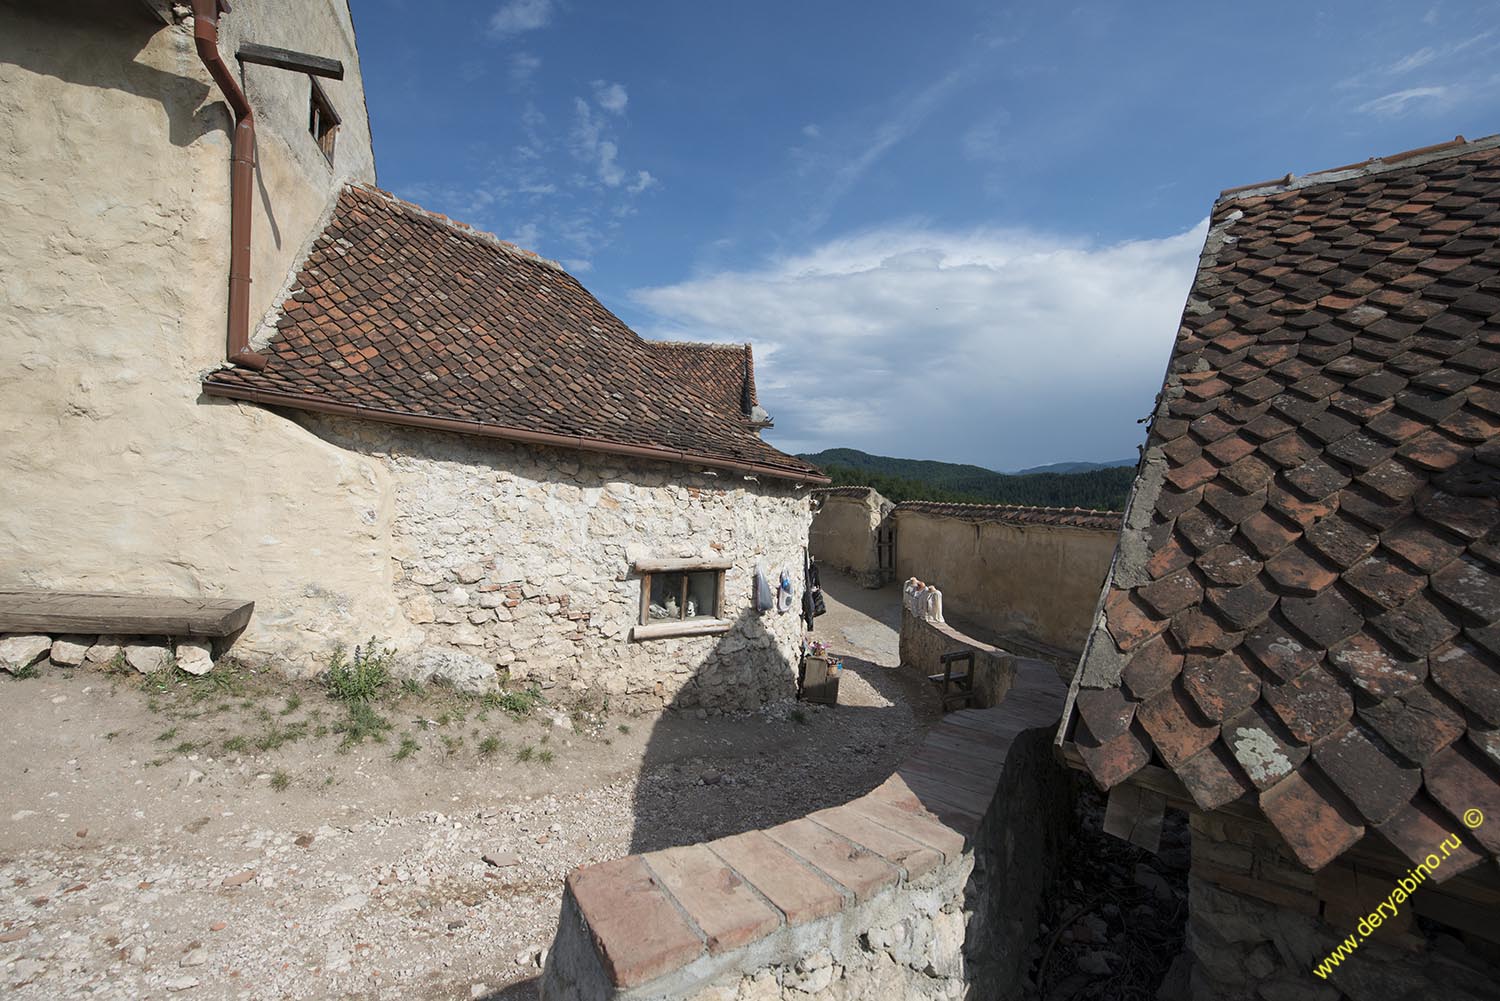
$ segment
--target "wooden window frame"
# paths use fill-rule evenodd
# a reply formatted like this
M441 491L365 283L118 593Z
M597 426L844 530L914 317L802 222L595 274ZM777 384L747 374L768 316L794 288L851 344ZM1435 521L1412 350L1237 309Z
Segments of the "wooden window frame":
M341 119L333 107L332 103L316 78L309 75L311 87L309 106L309 131L331 167L333 165L338 131L341 125ZM320 134L319 130L325 121L332 123Z
M640 579L641 587L638 620L630 632L633 640L721 634L730 630L734 624L724 618L725 598L725 574L731 566L730 561L691 559L645 560L636 562L633 569ZM671 574L682 576L682 590L679 606L685 614L689 574L706 572L716 573L716 599L712 616L699 616L691 619L653 620L648 617L653 576Z

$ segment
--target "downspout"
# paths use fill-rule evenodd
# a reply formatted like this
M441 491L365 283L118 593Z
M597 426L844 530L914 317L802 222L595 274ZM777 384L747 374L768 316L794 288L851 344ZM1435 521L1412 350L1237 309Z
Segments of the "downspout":
M251 350L249 344L251 261L252 193L255 144L255 118L248 101L218 49L217 18L221 9L229 10L226 0L192 0L195 45L200 59L227 100L235 120L231 151L231 202L229 283L226 357L230 363L259 371L265 367L268 358Z

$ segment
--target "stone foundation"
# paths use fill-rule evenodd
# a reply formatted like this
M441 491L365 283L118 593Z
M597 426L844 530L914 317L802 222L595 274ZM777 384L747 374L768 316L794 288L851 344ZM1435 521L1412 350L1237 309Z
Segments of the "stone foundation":
M129 669L146 674L173 667L194 675L204 675L214 667L214 645L209 639L173 639L169 637L137 637L102 635L67 635L13 634L0 637L0 670L22 677L54 668L69 669L85 666L120 670Z
M1267 826L1195 813L1192 817L1192 874L1190 878L1188 945L1194 960L1190 996L1195 1001L1412 1001L1441 998L1445 1001L1493 1001L1500 998L1500 970L1482 955L1483 943L1464 943L1460 934L1418 917L1440 891L1436 886L1420 887L1395 919L1390 919L1321 977L1315 972L1335 948L1357 932L1360 919L1386 898L1405 864L1393 861L1395 874L1343 858L1314 875L1301 866Z

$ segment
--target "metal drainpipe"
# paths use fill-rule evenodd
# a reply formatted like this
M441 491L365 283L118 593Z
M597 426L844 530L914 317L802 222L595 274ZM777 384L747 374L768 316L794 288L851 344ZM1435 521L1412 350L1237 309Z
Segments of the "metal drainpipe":
M235 118L231 152L231 207L227 358L233 364L256 370L264 369L267 357L249 348L249 330L251 267L252 189L255 146L255 118L247 99L218 49L217 18L221 9L228 11L228 4L220 0L192 0L195 45L200 59L226 98Z

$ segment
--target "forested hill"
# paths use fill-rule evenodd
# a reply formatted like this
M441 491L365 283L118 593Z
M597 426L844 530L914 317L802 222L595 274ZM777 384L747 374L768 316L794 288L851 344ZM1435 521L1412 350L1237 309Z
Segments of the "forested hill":
M798 456L824 469L832 477L833 485L869 485L892 501L929 500L1123 510L1135 469L1131 466L1118 466L1067 473L1005 474L972 465L871 455L855 449L839 448Z

